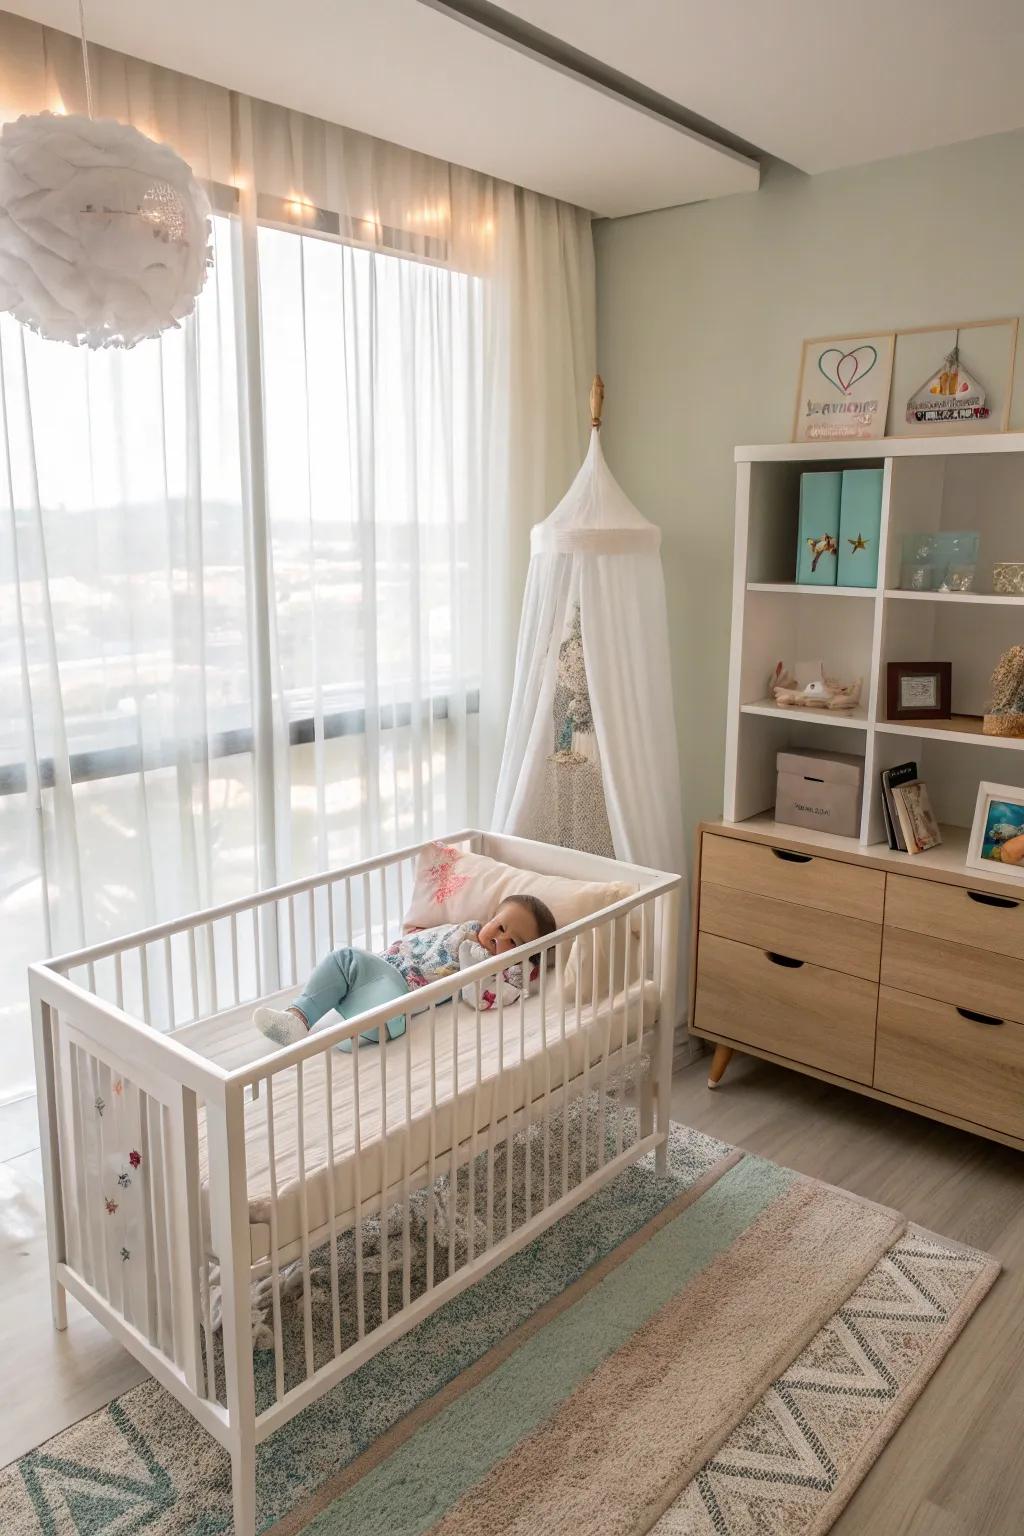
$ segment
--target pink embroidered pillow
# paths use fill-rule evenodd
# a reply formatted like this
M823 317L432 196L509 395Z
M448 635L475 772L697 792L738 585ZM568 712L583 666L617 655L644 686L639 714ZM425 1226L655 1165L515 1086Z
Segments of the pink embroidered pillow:
M447 844L433 843L418 857L414 887L405 915L405 930L475 920L486 923L509 894L533 894L548 905L559 928L586 917L635 892L636 886L619 882L589 882L531 872ZM591 1000L593 945L589 935L573 943L566 963L565 984L575 993L576 969L579 965L582 1001ZM598 989L602 994L607 985L609 969L609 934L602 929L598 943ZM612 986L621 987L625 965L625 924L619 920ZM639 962L639 916L634 912L630 924L630 976L636 980Z

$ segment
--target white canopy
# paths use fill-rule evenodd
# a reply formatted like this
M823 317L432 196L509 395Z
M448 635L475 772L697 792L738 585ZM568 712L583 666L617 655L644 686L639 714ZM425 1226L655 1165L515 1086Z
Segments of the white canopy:
M498 829L678 873L685 872L677 743L672 696L666 602L660 554L661 532L633 506L608 469L595 425L586 459L564 499L531 533L531 556L518 644L513 698L497 792L494 825Z

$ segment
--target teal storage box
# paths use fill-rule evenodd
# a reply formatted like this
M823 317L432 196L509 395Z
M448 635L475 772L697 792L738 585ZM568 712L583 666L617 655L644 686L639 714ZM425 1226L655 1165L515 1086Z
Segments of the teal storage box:
M804 472L800 479L799 527L796 578L797 584L835 585L837 580L837 556L840 522L842 472Z
M838 566L838 586L873 588L877 582L882 493L882 468L844 470L842 478Z

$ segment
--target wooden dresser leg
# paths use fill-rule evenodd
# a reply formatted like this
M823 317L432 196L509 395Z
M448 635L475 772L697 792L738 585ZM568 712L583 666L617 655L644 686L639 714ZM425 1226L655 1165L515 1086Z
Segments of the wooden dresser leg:
M707 1084L710 1089L717 1088L734 1054L733 1048L718 1043L715 1048L713 1057L708 1076Z

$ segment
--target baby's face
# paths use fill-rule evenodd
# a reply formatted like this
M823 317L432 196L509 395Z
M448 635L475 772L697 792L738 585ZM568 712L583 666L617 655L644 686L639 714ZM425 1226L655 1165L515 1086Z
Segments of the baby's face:
M499 954L531 942L539 937L539 929L531 913L518 902L505 902L491 920L480 929L479 943L492 955Z

